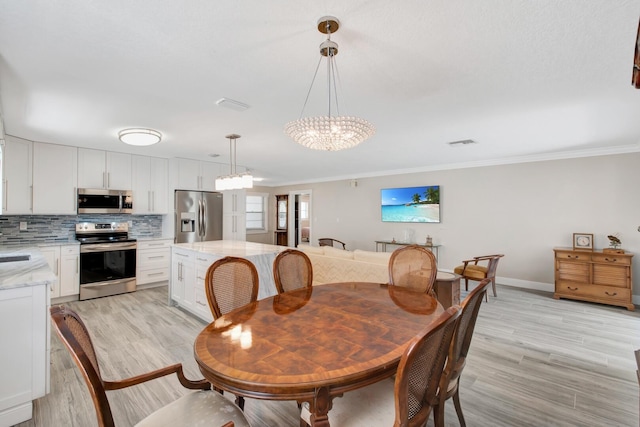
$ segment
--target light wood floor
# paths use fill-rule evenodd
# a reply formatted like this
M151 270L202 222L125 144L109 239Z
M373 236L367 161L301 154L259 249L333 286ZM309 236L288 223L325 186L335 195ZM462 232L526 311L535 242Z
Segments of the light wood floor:
M468 426L639 426L639 403L634 349L640 348L640 312L588 303L552 299L551 294L498 286L498 298L491 297L481 308L467 366L461 380L461 400ZM101 364L103 378L120 379L180 361L191 378L201 378L192 354L192 343L204 324L178 309L167 306L167 288L157 288L124 295L69 303L83 318L91 331ZM34 418L19 427L97 426L93 406L84 382L66 350L52 332L51 393L35 402ZM117 426L131 426L151 412L173 400L185 391L173 377L137 386L127 390L108 392ZM297 407L294 402L272 402L247 399L245 411L253 426L299 426ZM458 426L452 402L446 402L446 425Z

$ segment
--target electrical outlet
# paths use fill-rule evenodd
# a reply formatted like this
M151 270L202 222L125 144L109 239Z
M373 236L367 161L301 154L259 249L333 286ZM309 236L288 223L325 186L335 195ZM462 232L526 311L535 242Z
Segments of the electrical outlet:
M22 231L26 231L27 229L27 222L25 221L21 221L19 224L19 230Z

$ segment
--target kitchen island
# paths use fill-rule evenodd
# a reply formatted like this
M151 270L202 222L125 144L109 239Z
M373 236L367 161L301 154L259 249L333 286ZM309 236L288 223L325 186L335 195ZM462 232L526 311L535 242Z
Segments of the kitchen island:
M0 250L0 339L3 349L0 354L0 427L11 426L32 419L32 401L45 395L49 389L50 331L49 320L50 290L56 279L42 254L35 248Z
M273 262L276 255L288 247L242 241L222 240L202 242L173 244L171 254L171 275L169 289L169 304L179 306L207 322L213 321L213 317L209 308L204 284L207 270L212 263L227 256L241 257L250 260L256 267L259 278L258 300L272 296L277 293L273 277Z

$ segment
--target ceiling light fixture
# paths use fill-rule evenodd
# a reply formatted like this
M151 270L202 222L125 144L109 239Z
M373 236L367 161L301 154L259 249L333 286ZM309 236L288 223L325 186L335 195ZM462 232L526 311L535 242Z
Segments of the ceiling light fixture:
M242 136L235 134L230 134L225 137L229 139L230 145L230 175L220 176L215 180L215 187L216 191L243 189L253 188L253 175L248 171L243 174L237 174L236 155L236 140Z
M320 45L320 51L321 57L317 67L299 119L286 124L284 132L296 142L308 148L329 151L336 151L353 147L359 144L374 135L375 129L373 125L366 120L356 117L340 115L336 86L336 75L339 78L335 57L338 52L338 44L330 40L331 35L339 29L340 24L337 18L329 16L318 19L318 30L327 35L327 39ZM302 117L321 62L323 57L327 59L328 116ZM335 104L335 110L338 116L332 116L332 104Z
M155 144L160 142L162 138L162 134L159 132L151 129L137 128L131 128L122 130L118 133L119 139L123 142L130 145L139 146L147 146Z

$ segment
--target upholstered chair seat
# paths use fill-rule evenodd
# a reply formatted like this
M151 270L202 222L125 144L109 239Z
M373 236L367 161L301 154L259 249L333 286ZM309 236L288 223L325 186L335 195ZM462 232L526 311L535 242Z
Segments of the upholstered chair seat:
M454 273L461 275L464 270L464 276L470 279L480 281L486 278L487 271L487 267L478 265L468 265L466 268L462 265L455 267Z

